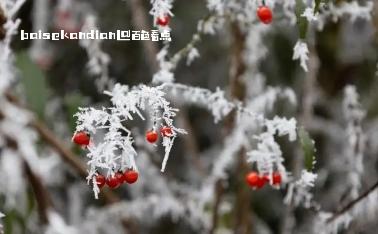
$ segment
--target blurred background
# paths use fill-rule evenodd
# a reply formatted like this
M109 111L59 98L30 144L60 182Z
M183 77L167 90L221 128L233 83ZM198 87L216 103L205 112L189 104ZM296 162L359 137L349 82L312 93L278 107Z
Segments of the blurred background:
M286 189L276 190L269 187L253 191L244 183L244 175L254 167L236 163L227 169L227 179L214 186L214 198L195 218L185 213L198 209L186 191L197 190L213 166L215 157L230 143L225 140L233 127L232 117L217 123L205 108L171 99L172 104L180 109L177 124L190 134L177 138L165 174L158 174L164 149L160 147L145 149L137 162L140 167L140 183L101 193L99 201L95 199L91 187L86 184L85 151L70 142L76 126L74 115L80 107L94 107L109 106L110 100L96 84L104 73L91 71L88 61L92 57L79 40L20 40L20 35L15 35L12 42L17 81L13 83L7 98L28 109L38 120L26 125L36 131L27 137L33 137L40 171L36 177L22 162L2 156L0 171L4 176L0 184L0 211L6 215L2 219L3 233L155 233L322 233L316 231L319 209L298 207L284 204ZM185 60L180 61L174 71L175 82L216 91L217 86L225 91L230 99L243 99L264 92L270 87L291 88L296 95L297 105L278 98L270 110L262 108L267 117L282 116L293 117L306 128L315 143L316 153L315 171L318 177L312 190L314 199L323 211L338 212L378 181L378 83L377 77L378 33L378 4L374 1L375 6L371 13L371 20L359 19L353 20L347 15L336 22L327 19L322 30L317 30L315 26L309 29L309 72L304 72L297 61L292 61L293 48L298 39L298 27L285 17L283 7L278 2L274 9L274 21L269 27L250 32L228 18L215 35L203 34L196 47L200 55L188 66ZM103 32L122 30L148 30L154 27L152 16L148 14L151 7L150 1L91 0L85 1L27 0L16 15L21 19L20 29L30 32L40 29L51 32L61 30L80 31L90 13L95 17L97 27ZM99 46L108 57L99 64L105 64L107 74L105 79L115 83L132 86L142 83L149 84L159 67L154 58L165 43L152 42L103 40ZM202 0L181 1L177 0L173 6L170 24L172 41L169 45L169 57L188 44L197 30L198 21L208 16L207 2ZM251 34L261 40L266 51L252 67L246 68L235 63L235 57L240 57L239 46L248 53L259 53L245 48L246 41L254 40ZM356 213L351 225L338 233L375 233L378 227L377 216L364 216ZM285 139L278 139L288 171L296 171L300 149ZM350 195L356 177L350 175L355 162L349 152L362 155L363 171L358 173L358 194ZM142 121L136 121L131 125L137 142L141 142L149 125ZM352 148L348 127L351 122L358 130L356 147ZM372 197L366 204L377 214L377 201ZM166 189L176 200L151 195L164 193ZM345 105L354 94L359 95L354 106ZM242 69L243 75L236 78L234 69ZM210 228L198 221L207 217ZM173 215L181 209L185 209L181 215ZM370 1L355 1L362 5ZM8 148L2 144L3 153ZM330 1L337 4L345 1ZM376 187L369 192L376 192Z

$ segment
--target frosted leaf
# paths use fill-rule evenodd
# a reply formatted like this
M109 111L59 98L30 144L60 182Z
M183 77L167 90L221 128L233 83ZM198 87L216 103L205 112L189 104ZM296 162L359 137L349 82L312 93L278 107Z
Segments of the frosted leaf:
M294 47L293 60L300 60L300 64L304 71L308 71L307 61L309 60L309 55L308 57L309 51L306 43L300 40L298 40Z

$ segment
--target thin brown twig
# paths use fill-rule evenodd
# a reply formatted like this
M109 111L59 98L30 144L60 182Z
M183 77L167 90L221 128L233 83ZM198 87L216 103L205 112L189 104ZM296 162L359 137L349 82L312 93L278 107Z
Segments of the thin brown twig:
M72 151L67 148L53 133L45 124L37 120L33 120L30 125L35 128L43 139L59 153L64 161L76 170L82 178L86 179L87 175L87 170L85 166ZM104 196L104 199L109 203L114 203L119 201L121 199L109 190L105 188L101 191Z
M358 197L350 202L345 206L338 211L334 213L334 215L327 220L327 223L329 223L348 211L365 198L376 189L378 189L378 181L374 184L364 192Z
M28 163L24 160L24 170L27 178L31 186L37 203L38 213L42 224L47 224L49 223L48 214L48 210L52 208L53 206L52 201L47 189L46 189L41 181L41 179L33 172Z
M150 25L148 22L148 17L142 1L138 0L130 0L130 4L132 17L132 23L136 30L150 30ZM156 56L158 52L158 49L157 44L150 40L143 40L142 43L146 56L147 62L153 73L157 71L158 67L158 62L157 64Z
M244 184L244 175L248 169L245 159L246 150L242 146L238 153L237 165L236 170L238 174L236 183L238 187L236 197L236 202L234 208L234 234L250 234L252 230L251 216L250 211L250 204L251 202L249 190ZM231 25L231 31L233 38L233 42L231 50L230 79L230 88L231 96L236 99L242 101L245 99L246 93L246 86L242 78L247 68L244 59L244 55L246 39L246 36L237 23L234 21ZM226 122L226 127L227 133L230 133L234 127L235 123L235 111Z
M75 170L82 178L86 179L87 175L87 170L83 162L68 148L65 145L61 140L57 138L53 132L41 121L36 119L31 119L30 126L34 128L39 134L44 141L57 151L63 160ZM119 201L121 199L109 190L105 188L102 191L103 196L107 203L114 203ZM9 101L21 108L25 108L20 102L17 97L8 92L5 95Z
M212 214L213 212L211 228L210 229L209 234L214 234L217 228L218 224L219 214L218 210L221 202L221 198L223 194L224 190L223 186L223 182L222 180L218 180L215 185L215 189L214 187L215 192L215 196L213 209Z

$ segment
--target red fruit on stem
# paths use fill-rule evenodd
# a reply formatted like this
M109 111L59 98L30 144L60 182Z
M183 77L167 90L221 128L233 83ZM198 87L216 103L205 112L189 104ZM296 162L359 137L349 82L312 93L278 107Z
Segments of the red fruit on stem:
M122 173L121 172L117 172L117 174L116 172L114 176L118 179L118 180L120 184L124 183L125 181L124 182L124 177Z
M259 179L259 177L257 173L255 172L251 172L247 174L245 179L246 179L247 184L252 187L257 187Z
M163 126L160 130L162 136L165 137L169 137L173 136L173 132L171 127L165 126Z
M265 184L267 181L265 176L259 176L258 178L256 187L258 188L262 188Z
M282 178L280 173L278 172L274 172L273 175L273 185L280 185L282 181Z
M134 170L127 170L126 172L125 170L124 177L124 181L130 184L135 183L137 181L138 177L138 172L137 172Z
M80 132L78 132L74 135L73 140L73 142L77 144L82 146L86 146L89 145L90 139L90 135L83 131Z
M150 132L149 130L146 134L146 140L150 143L155 143L157 141L158 137L158 135L156 131L152 130Z
M156 24L160 26L164 26L163 27L168 25L170 20L170 17L166 15L167 16L162 17L158 17L156 20Z
M257 15L261 22L265 23L263 24L268 24L272 22L272 18L273 18L272 12L270 8L266 6L260 6L257 10Z
M110 188L114 189L119 187L120 183L117 177L116 176L112 176L108 178L107 177L106 183Z
M97 186L100 188L101 188L105 185L106 181L106 179L103 175L99 174L95 177L95 178Z

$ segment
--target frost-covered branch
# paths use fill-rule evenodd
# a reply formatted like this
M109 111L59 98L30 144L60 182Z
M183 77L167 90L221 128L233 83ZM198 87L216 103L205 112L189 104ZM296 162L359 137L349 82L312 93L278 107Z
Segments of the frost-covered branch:
M363 193L343 207L335 213L324 212L320 212L315 222L314 229L322 234L327 234L331 233L334 234L338 233L341 229L347 229L353 221L357 219L372 220L376 220L378 213L377 205L378 201L378 181L375 183Z
M347 86L344 90L343 110L344 114L347 124L346 130L347 140L347 145L345 149L346 163L348 170L348 183L350 186L350 194L352 198L357 197L359 190L361 186L361 178L364 172L363 162L363 158L365 147L365 137L361 125L362 121L365 116L365 111L361 108L361 104L359 102L359 96L354 86Z
M95 83L99 91L103 91L105 89L111 88L113 85L111 78L109 76L108 67L111 61L109 55L104 52L101 48L101 40L97 39L83 39L79 41L81 46L86 49L88 56L89 60L87 66L91 75L99 76ZM96 17L92 14L88 14L85 18L81 31L87 33L91 32L93 30L99 30L96 21Z
M10 45L13 35L17 34L17 30L21 22L20 19L14 19L17 12L21 7L24 4L25 0L8 0L6 1L1 1L0 6L6 19L6 22L3 26L5 33L5 37L0 42L0 51L2 51L0 55L0 96L2 96L4 91L11 85L15 78L13 71L13 55L11 51Z

